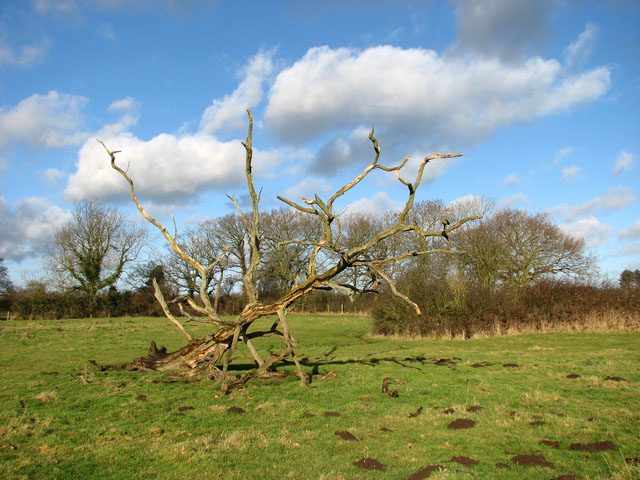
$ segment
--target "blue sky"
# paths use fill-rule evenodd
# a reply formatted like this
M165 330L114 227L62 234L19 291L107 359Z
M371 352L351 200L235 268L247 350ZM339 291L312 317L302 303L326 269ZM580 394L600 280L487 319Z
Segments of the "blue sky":
M426 154L462 152L461 159L433 161L417 199L442 199L446 204L470 196L488 196L501 205L548 213L565 231L582 238L598 258L602 274L615 278L624 268L640 268L640 3L632 0L562 0L342 1L2 0L0 4L0 250L15 284L39 276L43 252L55 229L70 216L74 201L96 198L135 216L122 179L110 169L108 158L95 138L120 151L121 164L128 164L143 202L153 214L168 223L174 211L179 229L233 211L226 194L243 199L243 150L239 142L246 136L246 107L252 108L256 123L254 135L256 184L263 189L263 210L281 206L274 196L327 195L348 181L373 158L366 135L373 124L383 152L382 163L393 164L410 154L409 171ZM399 206L406 189L383 173L370 179L341 204L353 211L382 211Z

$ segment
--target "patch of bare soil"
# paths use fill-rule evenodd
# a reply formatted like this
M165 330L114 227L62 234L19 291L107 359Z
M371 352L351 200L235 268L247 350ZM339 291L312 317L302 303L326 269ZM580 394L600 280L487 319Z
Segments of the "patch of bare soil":
M458 357L454 357L450 359L448 358L443 358L437 359L433 358L431 359L434 363L435 365L440 366L454 366L458 364L456 363L462 360Z
M471 365L472 368L482 368L487 367L493 365L492 363L488 362L479 362Z
M335 434L336 435L345 440L353 441L357 441L358 440L354 435L347 431L336 431Z
M465 456L451 456L453 457L447 461L450 462L455 462L460 464L464 466L469 466L479 464L480 462L478 461Z
M181 406L177 409L180 411L194 410L194 407L192 406Z
M629 465L640 465L640 458L636 458L625 458L625 463L627 463Z
M387 432L392 432L394 431L386 427L382 427L381 426L380 431Z
M450 414L455 413L455 409L451 408L448 408L444 410L443 413L448 414Z
M441 465L431 465L421 469L417 472L410 476L408 480L423 480L429 477L432 473L437 471L441 471L445 469L445 467Z
M560 443L559 441L543 440L542 440L538 443L541 445L545 445L553 448L558 449L560 448Z
M327 411L322 414L326 417L338 417L341 415L337 412Z
M565 377L568 379L577 379L581 378L581 376L577 374L573 373L575 374L570 374Z
M548 423L544 421L536 420L538 421L533 421L528 423L533 426L538 426L545 425Z
M147 401L147 396L143 394L139 394L137 397L138 400L145 402Z
M411 418L419 416L422 412L423 411L423 407L422 406L418 408L416 412L408 414L408 418Z
M501 462L499 462L494 465L498 468L505 469L510 469L509 465L505 463Z
M315 414L309 413L305 413L302 418L311 418L316 416Z
M447 429L465 429L474 427L476 423L475 421L468 419L456 419L448 425Z
M517 465L530 466L543 466L553 468L553 464L547 460L543 455L529 454L525 454L521 455L517 455L510 460Z
M576 443L570 445L570 450L580 451L595 452L609 450L615 450L617 449L614 443L610 441L602 441L596 442L590 444L586 444Z
M480 411L484 409L484 407L477 405L474 405L467 407L467 412L476 412Z
M245 412L245 411L242 407L232 406L227 409L227 413L244 414Z
M560 475L562 476L552 478L551 480L578 480L579 478L577 475L573 474L566 474L564 475Z
M366 458L362 458L354 462L353 461L353 465L363 469L372 470L377 470L384 471L386 470L385 466L375 459L367 457Z
M615 382L628 381L628 380L622 377L616 376L608 376L603 379L605 380L613 381Z
M57 371L42 371L41 374L44 375L57 375L60 373Z
M503 364L503 367L508 368L515 368L519 367L519 365L515 363L507 363Z

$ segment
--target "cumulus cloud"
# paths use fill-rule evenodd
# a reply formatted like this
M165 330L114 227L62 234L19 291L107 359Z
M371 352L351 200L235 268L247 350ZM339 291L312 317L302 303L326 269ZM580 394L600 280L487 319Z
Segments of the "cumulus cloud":
M616 163L613 169L613 174L617 175L630 170L633 168L636 160L636 155L630 153L625 150L622 150L616 159Z
M215 99L203 114L200 123L201 130L209 133L216 132L222 129L229 130L246 127L246 116L245 109L254 107L261 101L263 94L263 85L268 77L274 70L272 59L274 51L262 51L255 55L244 68L242 72L243 79L233 93L226 95L221 99Z
M114 112L125 112L129 113L138 111L140 107L140 103L131 96L126 97L115 101L110 104L107 111Z
M590 23L588 23L583 31L574 42L571 43L565 50L565 54L567 66L571 68L581 66L587 61L591 54L594 47L598 30L596 26Z
M609 233L612 229L611 226L603 223L593 216L588 216L559 226L563 230L569 235L584 239L586 248L591 248L601 246L606 243Z
M124 131L137 123L139 119L141 106L140 102L131 96L126 97L115 101L110 104L108 108L109 112L120 114L120 117L117 122L106 127L112 131L118 131L119 132Z
M363 213L377 215L381 215L390 211L396 211L403 207L403 204L394 200L385 192L378 192L369 198L363 197L351 203L346 207L345 211L350 214L353 213Z
M330 193L332 189L330 183L321 178L315 177L306 177L296 185L287 189L284 193L284 197L297 203L302 195L307 198L312 198L316 194L321 195Z
M619 234L620 238L640 239L640 220L637 220L631 227L624 229L621 230Z
M564 217L569 222L585 217L589 217L598 212L605 212L622 209L637 202L638 198L629 187L618 186L616 187L610 187L605 195L593 199L583 203L571 206L563 205L559 205L548 210L551 215Z
M565 75L559 62L535 57L516 65L508 64L493 58L441 56L431 50L378 46L363 50L322 47L310 48L302 58L278 74L271 88L265 112L266 124L286 141L304 141L325 133L351 129L365 118L396 141L452 143L458 145L465 140L476 141L501 126L559 112L599 97L610 88L610 70L603 66L572 77Z
M549 28L548 24L551 2L547 0L455 0L455 10L458 22L458 48L463 51L484 56L497 57L509 61L517 60L528 54L539 49L549 33Z
M209 189L224 188L243 182L245 151L240 141L223 142L203 132L186 135L161 134L147 141L141 140L127 131L111 136L98 135L110 149L122 150L117 156L118 164L134 179L138 195L159 202L178 200L188 196L192 196ZM128 193L128 184L111 168L107 154L100 144L92 139L86 142L79 151L76 171L69 179L65 192L68 199L79 200L91 198L106 199L123 199ZM268 171L282 158L278 151L262 151L254 149L254 172L258 175Z
M42 255L45 246L60 226L71 218L71 213L58 207L50 204L42 198L32 197L20 201L13 207L0 195L0 256L18 262L29 256Z
M563 168L561 171L562 180L565 182L569 182L573 181L577 177L581 170L581 168L577 166L573 165L572 166L568 166Z
M330 175L335 173L342 168L352 164L358 164L367 165L373 158L373 150L371 142L368 137L371 130L363 127L359 127L352 131L347 140L341 136L337 136L322 147L309 165L308 170L311 174Z
M82 124L82 110L89 100L81 96L75 96L55 91L51 91L45 95L34 94L27 98L20 101L16 106L0 108L0 149L12 142L22 143L39 148L58 148L68 145L81 143L86 137L86 133L80 131Z

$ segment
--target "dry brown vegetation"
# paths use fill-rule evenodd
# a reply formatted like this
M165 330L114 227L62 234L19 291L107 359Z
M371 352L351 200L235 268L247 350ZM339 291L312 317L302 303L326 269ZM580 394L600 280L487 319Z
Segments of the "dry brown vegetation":
M418 278L414 275L401 283L406 292L419 304L422 311L420 316L387 293L380 295L374 306L374 333L388 335L428 336L469 338L481 336L520 333L573 331L596 332L619 331L640 331L640 290L593 286L557 281L544 281L528 287L491 289L449 282L435 282Z

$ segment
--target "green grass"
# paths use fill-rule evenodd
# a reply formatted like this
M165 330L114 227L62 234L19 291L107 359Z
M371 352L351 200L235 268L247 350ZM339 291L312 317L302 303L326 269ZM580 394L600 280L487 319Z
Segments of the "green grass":
M295 377L260 379L223 397L211 381L193 382L167 373L112 371L102 372L87 361L91 359L101 364L119 364L146 353L151 338L171 349L182 345L182 336L163 319L113 319L0 322L0 478L111 479L219 479L405 479L426 466L440 464L447 469L432 473L429 479L550 479L573 473L579 478L640 478L640 467L626 464L624 458L640 458L640 333L585 334L537 334L458 341L369 338L369 317L292 317L290 322L306 372L315 374L311 389L302 389ZM515 465L511 458L523 454L542 454L554 467ZM589 452L570 450L570 444L612 441L616 450ZM375 458L387 468L385 472L358 468L352 463L364 457ZM381 392L382 380L387 376L406 380L407 384L389 384L400 395L395 399ZM476 421L475 428L455 430L446 428L457 417ZM454 456L466 456L480 462L467 467L449 460ZM234 375L251 363L248 355L236 357ZM264 354L279 346L274 338L258 346ZM455 365L436 366L433 359L459 357ZM349 431L357 441L342 440L335 431ZM559 448L539 444L540 440L559 441ZM231 406L242 407L244 414L226 412ZM465 411L472 404L484 407L478 412ZM611 381L605 377L623 377L627 381ZM471 365L483 362L492 365L476 368ZM497 468L496 463L508 464L509 469ZM277 369L294 371L291 364ZM330 411L341 416L323 416ZM421 414L410 418L421 407Z

